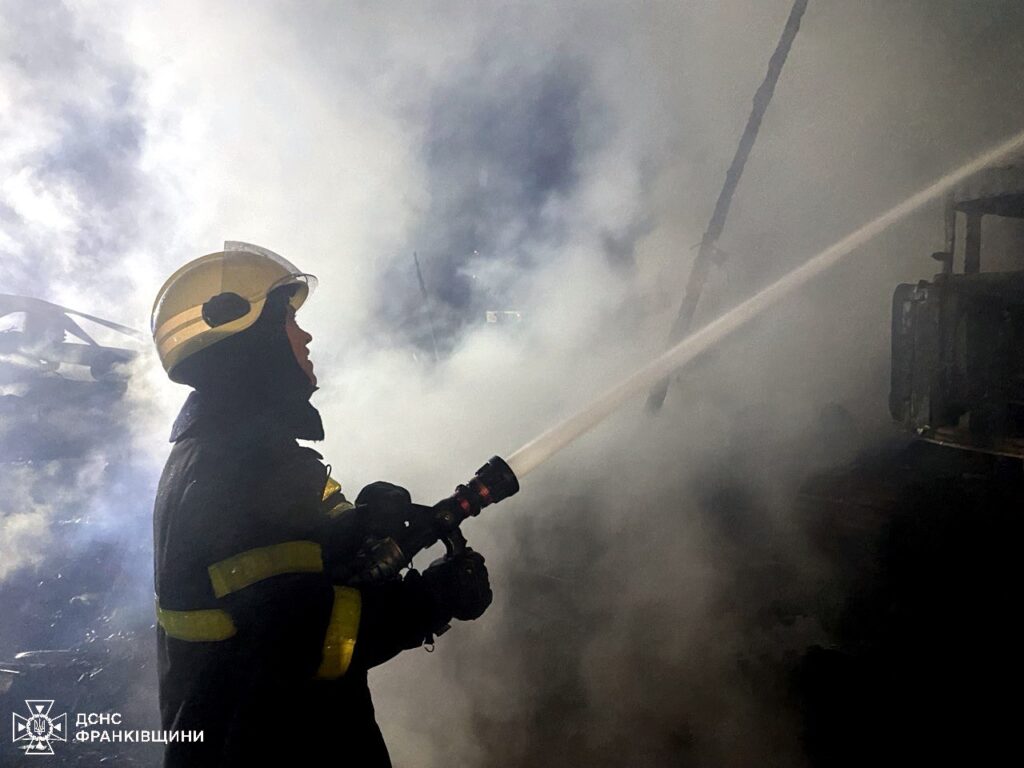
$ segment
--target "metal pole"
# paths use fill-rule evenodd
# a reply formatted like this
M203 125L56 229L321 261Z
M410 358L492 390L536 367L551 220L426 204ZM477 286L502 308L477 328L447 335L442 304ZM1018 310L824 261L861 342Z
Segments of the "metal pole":
M725 180L690 273L680 308L669 337L669 346L686 336L690 329L702 291L708 277L711 264L717 253L717 242L724 228L731 202L756 139L764 116L808 4L808 0L795 0L781 37L768 65L768 71L753 99L753 107ZM658 412L667 394L670 379L666 378L653 387L646 404L649 411Z

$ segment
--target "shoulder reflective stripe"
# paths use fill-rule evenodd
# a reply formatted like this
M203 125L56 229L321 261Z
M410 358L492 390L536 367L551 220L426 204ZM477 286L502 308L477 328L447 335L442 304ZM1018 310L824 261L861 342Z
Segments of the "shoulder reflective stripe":
M322 679L337 679L345 674L351 662L357 638L361 612L361 594L357 589L335 586L333 608L323 643L322 662L315 677Z
M236 634L236 628L229 614L225 611L217 609L210 609L187 611L178 611L162 609L157 602L156 609L158 623L168 636L180 640L194 642L209 642L227 640Z
M323 492L322 501L326 501L331 495L341 490L342 485L329 476L328 477Z
M219 598L271 577L291 573L318 573L324 571L320 545L311 541L293 541L252 549L218 562L207 568L215 596Z
M343 512L349 509L352 509L354 505L346 499L343 493L341 493L342 488L341 484L328 475L325 487L323 493L322 501L327 502L331 499L330 505L326 510L326 515L331 518L335 518Z

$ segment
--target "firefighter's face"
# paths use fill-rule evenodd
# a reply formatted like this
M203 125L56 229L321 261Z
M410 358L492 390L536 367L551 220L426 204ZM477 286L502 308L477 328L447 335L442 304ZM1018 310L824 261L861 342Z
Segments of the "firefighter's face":
M312 336L297 324L294 308L289 305L285 325L286 333L296 360L303 371L309 379L313 386L316 386L317 382L313 364L310 359L308 345L312 340Z

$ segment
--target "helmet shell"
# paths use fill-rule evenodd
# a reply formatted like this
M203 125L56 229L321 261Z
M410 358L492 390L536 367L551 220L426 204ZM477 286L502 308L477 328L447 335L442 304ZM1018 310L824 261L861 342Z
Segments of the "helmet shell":
M157 294L151 316L151 330L161 363L171 379L175 380L174 369L182 361L217 342L246 330L259 318L267 297L274 289L288 285L297 286L288 300L297 311L316 285L316 278L301 271L281 256L260 246L229 240L222 251L205 255L187 263L170 276Z

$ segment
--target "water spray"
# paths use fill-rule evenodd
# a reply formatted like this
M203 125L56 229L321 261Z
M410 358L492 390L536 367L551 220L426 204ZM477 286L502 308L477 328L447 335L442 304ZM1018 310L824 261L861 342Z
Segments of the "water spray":
M804 264L675 345L660 356L600 396L579 412L515 451L508 459L508 465L517 477L521 479L562 449L597 425L633 396L645 391L716 344L824 271L834 266L858 247L928 203L942 197L963 180L986 167L1000 162L1024 147L1024 131L1016 135L934 182L812 258Z
M643 392L740 328L788 295L840 261L861 245L926 204L946 194L956 185L979 170L999 162L1024 147L1024 131L1015 136L944 176L815 256L804 264L686 338L593 401L583 409L514 452L507 462L496 456L490 459L468 483L458 486L453 495L432 506L412 505L410 515L401 529L367 547L352 563L348 583L357 584L390 579L408 565L416 554L442 540L450 557L465 551L467 544L459 526L468 518L479 514L481 509L519 492L519 480L601 422L632 397Z

